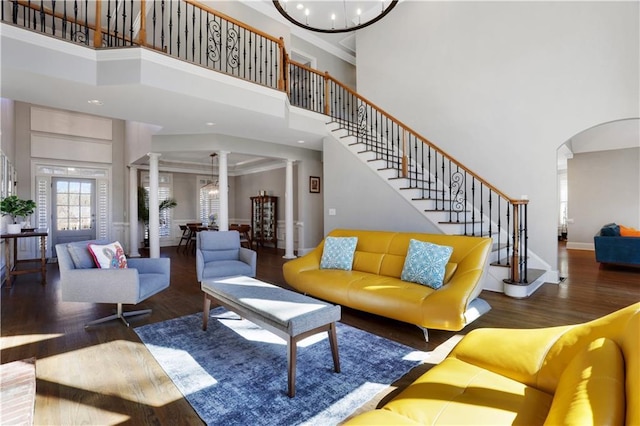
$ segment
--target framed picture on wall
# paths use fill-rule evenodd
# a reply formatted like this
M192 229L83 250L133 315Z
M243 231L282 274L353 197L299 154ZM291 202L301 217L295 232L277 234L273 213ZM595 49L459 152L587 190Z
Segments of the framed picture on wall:
M309 189L310 193L320 193L320 185L321 185L320 181L320 177L314 176L310 176Z

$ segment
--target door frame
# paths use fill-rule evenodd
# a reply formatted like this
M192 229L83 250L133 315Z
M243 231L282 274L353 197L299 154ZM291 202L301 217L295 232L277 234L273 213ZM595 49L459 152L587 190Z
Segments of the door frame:
M113 194L112 169L112 164L104 164L57 160L45 159L31 159L31 198L38 204L34 213L36 227L51 229L52 223L51 201L52 190L51 186L53 177L86 178L94 179L96 183L96 212L95 227L97 239L111 239L112 208L111 194ZM52 258L52 238L47 238L46 257ZM34 256L36 248L35 246L22 256ZM104 211L103 215L99 214L100 210Z

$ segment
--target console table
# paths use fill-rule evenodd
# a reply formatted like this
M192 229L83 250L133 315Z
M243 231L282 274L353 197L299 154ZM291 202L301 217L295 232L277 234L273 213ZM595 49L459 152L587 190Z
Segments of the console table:
M1 234L0 237L5 240L5 262L7 273L7 288L11 287L13 276L18 275L41 272L42 284L46 284L46 238L48 235L48 229L33 229L35 230L22 232L14 234ZM29 238L32 237L40 237L40 258L17 260L17 239L22 238ZM36 267L29 269L16 269L17 264L25 262L40 262L40 267ZM13 246L13 257L11 257L10 246L11 242Z

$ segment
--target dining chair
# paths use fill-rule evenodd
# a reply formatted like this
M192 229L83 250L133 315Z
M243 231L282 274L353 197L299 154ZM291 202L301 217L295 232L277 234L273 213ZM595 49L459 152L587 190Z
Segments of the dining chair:
M184 250L186 251L190 236L190 232L188 227L186 226L188 225L179 225L179 227L182 232L182 234L180 238L177 250L179 250L181 245L184 240L185 242L185 248Z
M229 224L229 230L235 230L239 232L240 236L240 242L241 246L251 249L253 248L251 237L251 226L247 224Z

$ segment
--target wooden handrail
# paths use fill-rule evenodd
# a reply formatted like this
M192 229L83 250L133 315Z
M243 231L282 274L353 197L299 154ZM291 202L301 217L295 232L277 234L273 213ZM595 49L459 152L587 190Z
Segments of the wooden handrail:
M503 198L514 204L522 204L524 200L520 200L512 198L505 194L480 176L480 175L470 169L457 160L451 155L427 139L423 137L417 132L407 125L392 115L368 100L344 84L327 74L326 78L342 88L355 97L372 107L395 123L401 128L414 135L414 136L425 144L436 150L456 165L469 172L484 185Z
M514 199L508 196L457 160L451 155L427 139L423 137L417 132L401 121L392 115L368 100L341 82L334 78L327 72L323 73L306 65L289 59L289 63L308 71L324 77L326 80L330 80L353 96L372 107L377 111L384 115L404 130L414 135L424 143L433 148L449 159L456 165L466 170L477 178L480 182L499 195L513 204L527 204L527 200ZM324 98L328 100L328 95Z

